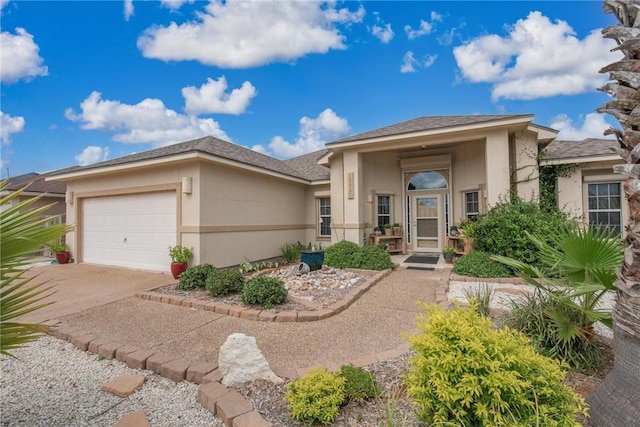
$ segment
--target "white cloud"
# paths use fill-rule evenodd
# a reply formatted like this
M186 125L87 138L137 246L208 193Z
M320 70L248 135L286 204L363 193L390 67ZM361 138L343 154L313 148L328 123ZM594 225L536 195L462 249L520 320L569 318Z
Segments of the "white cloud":
M25 31L23 28L16 28L16 35L4 31L0 35L0 80L4 83L12 83L24 78L28 79L37 76L46 76L48 72L47 66L43 65L44 60L39 55L39 46L34 43L33 36Z
M305 116L300 119L300 128L298 133L298 137L294 143L290 143L280 136L273 137L267 147L261 145L257 145L251 148L261 153L273 155L280 158L288 158L297 156L322 149L326 143L346 134L351 130L346 119L339 117L332 109L328 108L323 111L315 118L310 118Z
M206 83L202 85L199 89L193 86L186 87L182 89L182 94L185 100L185 111L190 114L213 113L217 113L232 114L236 115L244 113L252 98L256 96L257 92L254 86L246 80L239 89L233 89L230 94L225 93L228 87L226 78L223 76L216 80L208 78Z
M11 133L12 134L18 133L23 131L25 125L25 121L24 117L18 116L13 117L0 111L0 145L8 145L10 142Z
M382 24L385 26L380 26L376 24L371 29L372 34L379 39L382 43L386 44L390 42L394 37L394 33L391 27L391 24Z
M412 51L408 51L403 58L403 62L400 68L400 73L409 73L416 72L416 68L420 67L424 68L428 68L432 66L435 62L438 56L436 55L425 55L422 62L415 58Z
M432 66L435 62L438 56L436 55L425 55L422 65L424 68L428 68Z
M621 53L611 53L610 49L615 46L615 42L603 38L599 30L594 30L582 40L577 38L572 28L564 21L558 20L553 23L539 12L531 12L526 19L518 20L505 37L494 34L478 37L454 49L454 55L464 78L471 82L493 83L492 97L495 101L502 98L527 100L560 95L573 95L592 91L606 81L607 77L598 72L602 67L621 58Z
M9 0L0 0L0 11L8 4Z
M611 126L604 120L604 115L597 113L588 113L584 118L582 124L575 125L572 119L565 114L561 114L555 117L549 127L560 131L556 139L563 140L582 140L588 138L602 138L611 139L616 137L613 135L604 136L603 132Z
M407 51L409 52L406 52L403 58L403 62L400 68L400 72L403 73L409 73L414 72L416 71L414 66L418 65L419 63L414 57L414 55L412 51Z
M80 166L86 166L95 163L103 161L108 159L109 153L109 147L88 146L79 154L74 157Z
M126 21L129 21L130 17L134 15L134 11L133 0L124 0L124 10L123 14Z
M190 4L194 3L195 0L161 0L161 5L173 11L175 11L181 8L183 4Z
M405 25L404 29L408 39L412 40L425 35L429 35L433 29L433 23L442 21L442 16L436 12L432 11L431 14L431 23L424 20L420 20L419 27L415 30L409 25Z
M82 129L120 132L112 136L114 141L125 143L150 143L156 146L164 146L209 135L222 139L230 140L226 134L213 119L203 119L192 116L179 114L165 106L162 101L157 99L147 98L134 105L124 104L119 101L103 100L99 92L95 91L81 103L81 113L76 113L70 108L65 111L65 115L69 120L82 122Z
M170 61L195 60L207 65L228 68L247 68L278 61L291 61L310 53L325 53L331 49L346 49L345 38L335 24L348 24L362 21L365 13L362 5L355 13L346 8L336 10L335 1L324 3L305 1L288 2L280 1L255 1L229 0L224 3L220 0L213 0L206 6L205 11L197 13L197 19L181 24L173 22L167 26L154 26L147 29L138 39L138 47L145 57Z

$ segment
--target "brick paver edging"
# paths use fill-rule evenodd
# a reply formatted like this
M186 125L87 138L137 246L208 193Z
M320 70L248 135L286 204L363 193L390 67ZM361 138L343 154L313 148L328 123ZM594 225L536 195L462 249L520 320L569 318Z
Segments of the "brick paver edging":
M159 375L177 382L188 381L199 385L197 399L201 405L215 415L228 427L269 427L273 425L265 420L253 407L251 403L235 390L231 389L220 383L222 378L216 363L189 362L147 349L123 344L114 339L107 337L99 337L85 330L71 326L57 320L50 320L42 324L47 327L47 333L52 336L69 342L81 350L100 355L106 359L117 359L133 369L140 369L153 371Z
M498 283L519 285L520 284L526 284L528 283L519 277L497 278L482 278L458 275L453 273L452 272L449 280L459 282L477 282Z
M142 299L196 309L209 311L254 321L279 322L305 322L322 320L333 316L343 311L355 302L368 290L382 279L390 274L392 270L388 269L379 272L351 291L342 299L325 308L315 310L310 307L309 311L286 311L275 313L269 310L261 310L216 302L211 302L198 299L159 293L152 290L136 293L135 296Z

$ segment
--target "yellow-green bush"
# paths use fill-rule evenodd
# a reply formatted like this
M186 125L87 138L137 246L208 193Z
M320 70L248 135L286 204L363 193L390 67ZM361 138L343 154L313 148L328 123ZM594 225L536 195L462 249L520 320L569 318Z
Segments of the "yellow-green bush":
M526 337L518 332L507 328L498 330L490 319L481 316L473 310L456 307L447 312L439 307L423 304L426 313L420 315L418 324L419 334L408 337L417 355L412 356L409 371L405 378L408 396L412 398L417 406L419 419L433 425L486 426L579 426L576 420L579 413L586 413L586 406L583 400L567 386L563 385L564 373L558 362L536 353Z
M292 415L293 419L311 424L318 421L324 424L329 424L335 420L339 414L340 407L345 401L345 380L343 377L334 375L328 372L322 367L310 371L304 376L290 382L287 387L287 391L285 397Z

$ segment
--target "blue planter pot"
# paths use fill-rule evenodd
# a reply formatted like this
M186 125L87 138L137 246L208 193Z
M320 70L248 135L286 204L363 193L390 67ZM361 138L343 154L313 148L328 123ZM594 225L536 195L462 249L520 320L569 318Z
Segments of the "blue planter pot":
M317 251L301 251L301 262L307 264L309 267L310 271L314 271L319 269L322 267L324 260L324 251L320 251L316 250Z

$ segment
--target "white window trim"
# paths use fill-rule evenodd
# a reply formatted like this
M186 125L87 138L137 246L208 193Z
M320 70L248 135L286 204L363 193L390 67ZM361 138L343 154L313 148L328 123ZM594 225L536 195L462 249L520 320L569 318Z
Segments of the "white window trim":
M322 221L323 215L321 215L321 200L329 199L329 209L331 210L331 201L330 197L326 196L322 196L320 197L316 197L316 207L317 221L316 234L318 238L331 238L331 212L328 217L329 219L329 230L328 234L321 234L322 228Z
M584 224L590 225L589 216L590 211L589 206L589 195L588 190L589 184L605 184L616 183L620 185L620 194L621 200L620 199L621 208L620 206L621 218L621 237L625 237L626 233L625 226L627 222L628 214L628 204L623 186L624 179L621 179L620 175L608 174L609 175L587 176L583 177L583 218Z
M467 190L463 190L462 193L462 201L463 215L463 219L468 219L467 204L466 195L469 193L474 193L474 192L478 194L478 211L474 214L476 214L476 216L481 214L482 212L482 191L479 189L469 189Z
M378 198L381 196L385 196L389 197L389 218L390 224L399 223L401 222L395 220L394 209L394 193L392 192L379 191L375 191L374 196L374 204L373 208L374 212L374 225L375 227L379 226L378 221L379 214L378 213Z

